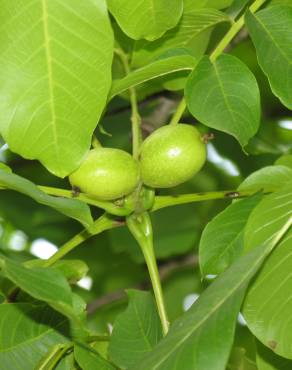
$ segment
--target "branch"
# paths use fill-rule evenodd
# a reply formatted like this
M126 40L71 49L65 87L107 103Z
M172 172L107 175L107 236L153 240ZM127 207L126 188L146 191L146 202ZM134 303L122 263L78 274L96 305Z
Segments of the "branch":
M132 112L131 116L132 128L132 136L133 158L138 159L140 147L142 141L141 128L141 118L139 114L137 98L136 91L134 87L130 87L129 89L131 108ZM114 49L115 53L119 56L124 68L126 75L130 74L130 68L128 60L128 56L120 49Z
M184 194L180 195L160 196L156 196L153 207L152 206L151 212L153 212L166 207L203 201L222 199L237 199L251 196L255 194L260 191L261 191L265 194L273 193L276 189L260 189L256 190L254 189L252 190L245 190L239 191L235 190L227 191L219 191L202 193Z

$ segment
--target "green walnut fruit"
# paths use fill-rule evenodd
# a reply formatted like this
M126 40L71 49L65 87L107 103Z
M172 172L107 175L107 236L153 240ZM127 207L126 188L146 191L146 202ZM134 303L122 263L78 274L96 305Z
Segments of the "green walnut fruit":
M185 124L180 124L173 126L164 126L158 129L147 138L141 146L140 161L141 176L145 185L156 188L166 188L178 185L192 178L201 168L205 162L206 158L206 146L201 137L200 133L195 127Z
M76 186L83 192L93 196L98 199L103 200L114 200L130 193L135 189L139 180L139 169L137 161L127 152L117 149L101 147L91 150L79 168L69 176L69 180L72 186Z

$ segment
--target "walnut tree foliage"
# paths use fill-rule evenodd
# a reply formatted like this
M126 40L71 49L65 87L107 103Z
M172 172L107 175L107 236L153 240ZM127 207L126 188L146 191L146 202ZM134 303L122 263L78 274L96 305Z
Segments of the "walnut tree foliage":
M292 0L0 0L0 370L292 370L292 114Z

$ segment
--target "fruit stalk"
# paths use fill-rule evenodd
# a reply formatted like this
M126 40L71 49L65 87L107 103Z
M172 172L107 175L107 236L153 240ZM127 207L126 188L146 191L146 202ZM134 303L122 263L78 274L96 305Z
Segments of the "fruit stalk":
M169 327L169 323L165 306L162 290L158 269L154 252L153 243L153 237L151 221L148 213L146 212L139 215L132 215L127 218L127 225L131 233L134 237L138 243L144 256L144 257L149 273L156 302L158 311L160 318L164 335L166 335L168 331Z
M185 99L182 99L178 105L176 110L169 124L170 125L174 125L178 124L186 108L186 104Z

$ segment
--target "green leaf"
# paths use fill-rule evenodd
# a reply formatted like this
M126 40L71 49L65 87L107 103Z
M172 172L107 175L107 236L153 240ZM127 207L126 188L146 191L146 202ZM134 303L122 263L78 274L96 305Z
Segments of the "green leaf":
M153 42L148 42L144 40L136 42L133 55L132 64L135 67L139 66L139 67L149 63L169 50L179 48L184 48L188 49L190 53L196 57L200 57L205 51L209 41L210 29L217 24L230 21L230 18L224 13L214 9L196 9L192 8L185 11L178 25L164 34L161 38Z
M277 6L269 7L254 14L250 12L246 13L245 21L254 44L256 48L259 63L262 69L268 78L273 92L281 101L288 108L292 109L292 35L291 31L292 25L292 6Z
M292 280L291 271L292 257L291 253L292 237L292 229L285 239L280 243L267 260L249 289L243 307L243 314L249 328L254 335L266 346L279 355L287 358L292 359L292 350L291 346L292 334L291 309L292 291Z
M10 167L5 164L1 162L0 163L0 172L3 171L4 171L8 173L12 173L12 171ZM1 181L0 184L0 189L3 189L6 188L1 186Z
M35 369L41 358L45 356L50 349L57 344L68 343L68 322L65 318L49 307L45 305L35 305L23 303L0 304L0 368L7 370L30 370Z
M40 204L46 205L53 208L69 217L77 220L87 227L93 222L91 215L89 206L83 202L73 199L67 199L59 197L59 198L47 195L43 192L33 183L28 180L17 175L12 173L9 173L0 169L0 185L7 188L17 191L26 195L30 197Z
M111 82L111 66L113 47L113 36L106 8L105 0L91 1L83 1L37 0L33 1L2 0L0 20L2 25L0 48L1 91L0 110L0 133L9 145L10 149L28 159L37 159L54 174L64 177L78 167L90 146L92 134L104 108Z
M58 270L51 268L42 268L40 267L28 268L13 260L1 258L0 261L0 268L5 277L10 280L21 289L36 299L46 302L61 313L70 318L79 324L80 320L79 317L81 313L78 303L75 298L73 302L72 292L68 283L63 275Z
M234 18L238 17L245 7L248 5L249 1L250 0L234 0L230 6L227 10L227 13L231 15Z
M226 368L226 369L231 370L258 370L258 369L255 362L251 360L246 356L246 352L245 348L241 347L234 347L232 350L228 364Z
M85 277L88 272L89 269L87 265L84 261L80 260L71 260L65 259L67 260L60 260L55 263L53 267L55 269L61 272L65 277L71 284L75 283L84 277Z
M244 228L251 212L261 199L262 195L259 194L236 202L229 206L212 220L206 227L203 232L200 243L199 255L200 259L200 266L203 276L210 274L218 274L222 272L231 265L232 262L238 258L242 251L244 246L243 244Z
M75 260L63 259L65 260L60 260L55 263L52 268L57 270L61 272L64 277L71 283L74 283L78 281L82 278L87 274L89 269L87 265L84 261L80 260ZM42 267L45 262L45 260L35 259L34 260L30 260L24 263L25 267Z
M74 355L77 362L81 368L83 370L116 370L117 368L113 365L101 357L101 355L93 348L87 345L82 343L74 345Z
M248 220L245 230L245 234L244 238L245 242L245 251L247 251L258 246L265 242L269 241L278 231L285 222L292 218L292 183L291 181L276 192L265 197L255 208L252 212Z
M72 346L71 342L69 345L63 344L57 344L51 348L41 360L38 364L36 368L38 370L47 370L56 369L56 364L59 364L62 358L64 353L65 353L69 350L68 349L72 347Z
M160 37L168 30L176 26L183 12L183 0L173 0L170 2L167 0L108 0L107 2L110 11L113 15L121 28L128 36L136 40L144 38L150 41L152 41Z
M239 186L239 190L254 190L256 191L260 189L270 191L279 189L286 184L292 179L292 169L285 166L279 165L270 166L264 167L248 176Z
M223 54L212 63L207 56L203 57L189 77L185 89L185 95L188 108L194 117L207 126L232 135L240 142L241 146L245 146L249 140L258 130L260 118L260 98L258 86L255 78L248 68L240 60L233 56Z
M5 164L1 162L0 163L0 170L2 170L8 173L12 173L12 169L8 166Z
M78 370L76 366L75 367L75 362L74 355L75 354L71 353L63 357L58 363L55 369L53 370Z
M256 357L257 369L260 370L291 370L292 366L292 361L288 359L286 359L277 355L271 350L259 342L258 341L256 345L257 349Z
M261 245L240 258L215 280L213 284L207 288L191 308L180 318L173 323L167 336L143 359L139 363L139 370L173 370L177 369L192 370L204 370L208 369L217 370L225 369L233 341L235 323L247 284L259 268L267 256L278 243L292 223L292 219L283 223L282 227L270 242ZM136 370L138 366L132 366L130 370Z
M285 155L284 155L277 159L275 163L276 165L285 166L286 166L292 169L292 154L287 154Z
M193 69L196 63L196 59L192 56L184 49L176 49L166 55L162 58L154 61L151 63L132 72L125 77L121 79L113 81L112 87L109 95L109 99L111 99L115 96L123 92L129 88L158 77L179 71L189 71Z
M229 6L234 0L196 0L194 3L194 0L184 0L184 9L188 9L192 10L195 8L206 8L223 9Z
M288 5L286 6L290 5L291 7L292 2L291 4L291 0L271 0L271 2L267 5L271 6L278 5Z
M159 318L153 298L150 293L141 291L128 290L129 304L125 312L118 316L114 324L114 327L109 346L109 356L117 365L124 369L137 363L146 354L152 350L162 337L162 330Z

